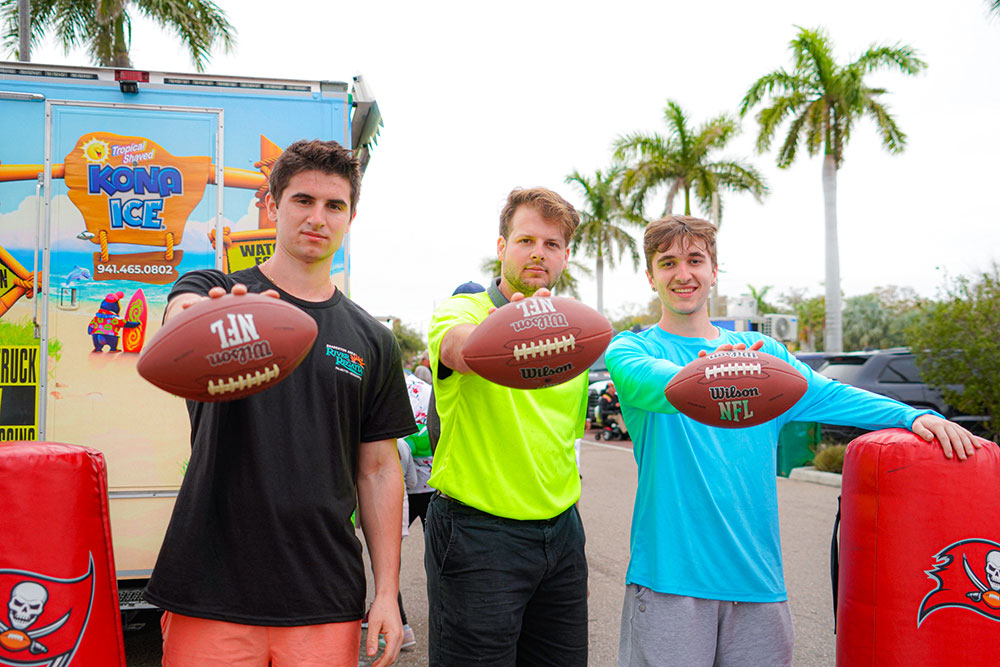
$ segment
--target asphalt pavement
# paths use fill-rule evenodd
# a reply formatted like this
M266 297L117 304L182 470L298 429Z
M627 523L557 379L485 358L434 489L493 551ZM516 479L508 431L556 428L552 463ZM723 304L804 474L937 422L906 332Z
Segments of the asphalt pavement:
M636 482L636 468L629 441L597 442L589 433L582 450L583 491L580 507L586 531L589 569L590 665L601 667L615 666L625 571L628 559L628 539ZM794 664L800 667L825 667L834 665L835 643L829 571L829 548L839 489L821 484L778 478L778 495L786 579L796 635ZM402 546L401 588L409 621L416 634L418 646L403 651L396 664L402 667L426 667L427 606L423 565L423 533L419 520L412 527ZM144 630L125 635L129 667L151 667L159 664L159 629L152 624ZM373 593L369 580L369 601Z

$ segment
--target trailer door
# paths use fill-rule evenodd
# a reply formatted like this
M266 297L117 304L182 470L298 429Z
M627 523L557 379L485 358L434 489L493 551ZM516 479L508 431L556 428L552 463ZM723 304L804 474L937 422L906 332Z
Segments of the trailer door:
M186 270L217 266L216 253L210 240L222 234L222 110L48 100L46 104L42 254L42 350L52 343L57 352L50 363L42 354L40 393L40 439L95 447L104 453L108 468L115 556L119 579L146 578L151 572L189 456L189 425L184 401L157 389L139 377L135 369L138 353L159 327L171 284Z

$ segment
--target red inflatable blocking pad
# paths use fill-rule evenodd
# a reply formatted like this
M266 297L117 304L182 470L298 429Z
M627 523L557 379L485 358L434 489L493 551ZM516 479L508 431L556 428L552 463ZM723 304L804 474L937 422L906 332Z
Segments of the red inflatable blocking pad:
M945 458L937 442L928 443L907 430L892 429L870 433L853 441L846 451L843 474L837 626L837 665L842 667L933 666L995 667L1000 664L1000 447L987 441L966 461Z
M32 442L0 443L0 506L4 515L0 555L0 664L60 667L67 665L125 666L124 649L110 531L106 471L102 454L96 450L72 445Z

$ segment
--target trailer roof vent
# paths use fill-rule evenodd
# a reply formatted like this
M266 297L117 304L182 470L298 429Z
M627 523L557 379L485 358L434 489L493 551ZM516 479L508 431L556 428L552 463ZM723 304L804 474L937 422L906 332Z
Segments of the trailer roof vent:
M149 82L149 72L134 70L115 69L115 80L119 82L121 92L125 94L135 94L139 92L138 82Z

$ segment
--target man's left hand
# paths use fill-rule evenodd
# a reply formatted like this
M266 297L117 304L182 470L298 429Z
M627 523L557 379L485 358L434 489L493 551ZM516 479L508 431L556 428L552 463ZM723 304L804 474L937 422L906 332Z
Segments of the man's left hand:
M713 351L713 353L737 350L744 350L748 349L746 344L742 343L735 344L737 345L729 344L725 344L720 346ZM749 350L754 351L759 350L764 344L763 340L758 340L749 347ZM708 351L702 350L698 352L698 358L709 355Z
M915 419L911 427L911 431L928 442L936 437L946 458L951 459L955 454L960 461L974 455L976 449L981 448L982 444L966 429L955 423L931 414L925 414Z
M394 664L399 655L403 637L403 630L396 598L392 598L376 596L373 602L368 615L368 632L366 642L366 653L370 658L377 653L379 635L385 635L385 648L381 657L373 663L371 667L387 667Z

